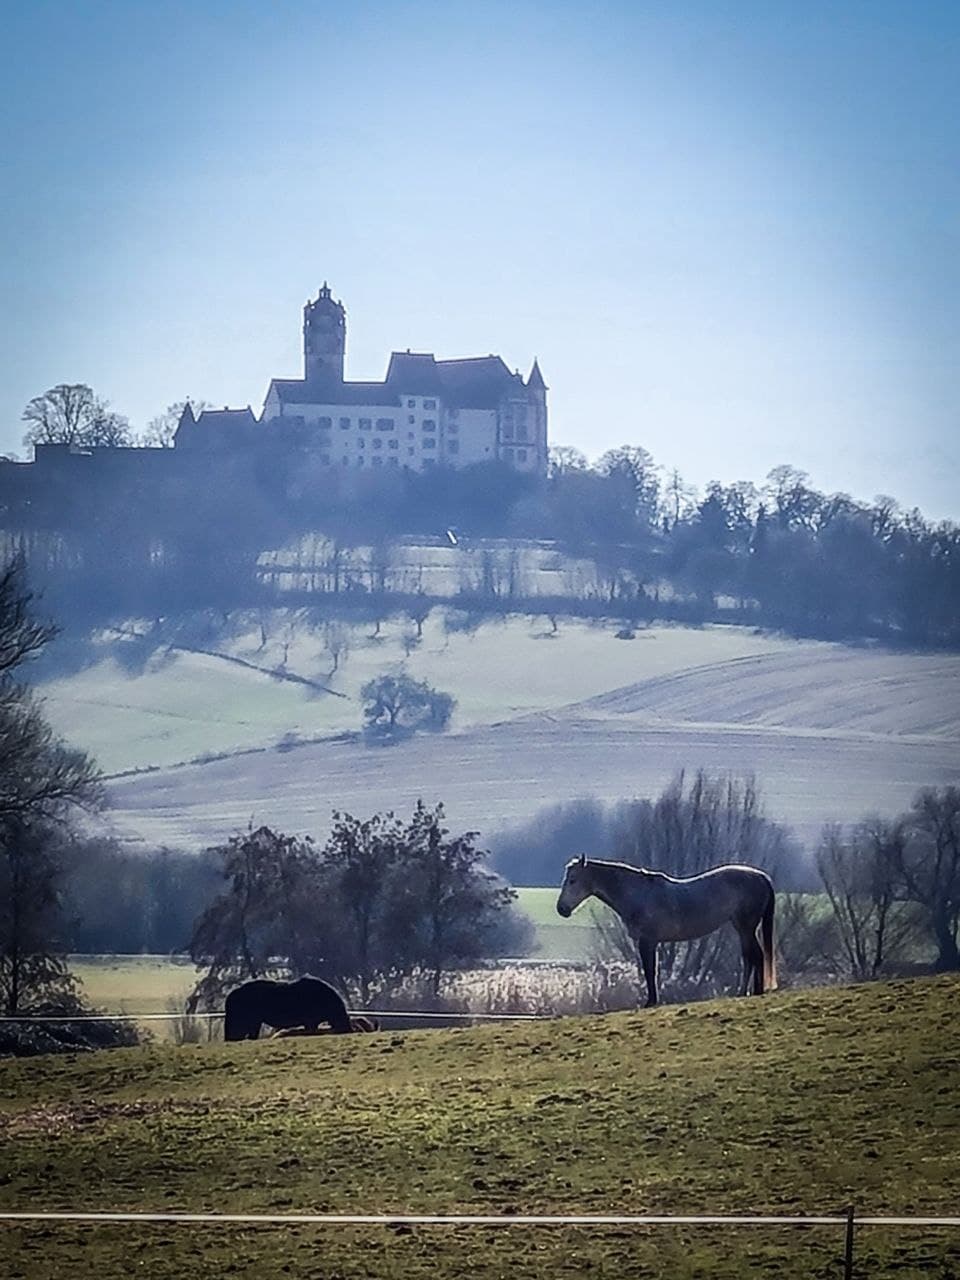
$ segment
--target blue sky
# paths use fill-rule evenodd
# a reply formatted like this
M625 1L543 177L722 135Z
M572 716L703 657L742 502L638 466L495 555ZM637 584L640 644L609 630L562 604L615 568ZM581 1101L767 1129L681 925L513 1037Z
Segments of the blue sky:
M270 376L299 376L301 306L326 278L348 307L348 377L382 377L391 348L431 350L445 357L496 352L525 372L536 354L550 387L551 437L593 455L622 442L640 443L691 481L756 479L783 461L807 470L818 487L869 497L884 491L937 517L958 517L960 352L960 5L919 0L674 0L622 3L282 3L32 2L4 8L0 58L2 114L0 450L20 449L25 401L59 381L87 381L137 426L183 395L259 409Z

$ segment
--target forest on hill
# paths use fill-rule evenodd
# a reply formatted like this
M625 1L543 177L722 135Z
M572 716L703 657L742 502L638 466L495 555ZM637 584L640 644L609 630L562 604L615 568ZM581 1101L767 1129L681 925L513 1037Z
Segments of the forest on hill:
M760 487L749 482L711 483L701 495L638 446L621 446L591 464L574 449L555 448L546 478L520 475L501 463L393 474L343 472L320 465L317 457L294 448L198 457L174 468L140 464L177 451L103 446L66 465L6 463L0 467L0 551L24 558L30 578L62 619L98 620L124 614L162 615L188 608L310 603L377 616L452 599L478 612L517 612L529 607L622 617L630 624L656 617L688 622L741 621L823 639L870 637L917 646L956 647L960 641L960 526L903 510L888 496L866 501L816 490L802 471L777 466ZM521 548L532 545L554 552L569 571L533 580L521 562ZM440 585L424 577L422 549L433 544L454 550L452 569Z

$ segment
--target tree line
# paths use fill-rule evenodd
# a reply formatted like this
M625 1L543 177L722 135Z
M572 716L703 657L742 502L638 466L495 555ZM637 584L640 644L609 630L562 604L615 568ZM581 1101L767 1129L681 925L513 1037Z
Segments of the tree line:
M220 455L193 456L173 470L152 476L94 467L79 475L48 476L41 490L0 467L1 536L29 559L32 575L66 611L136 609L146 613L208 605L239 607L281 601L282 593L261 570L261 557L311 534L323 534L332 549L329 571L313 577L307 596L404 595L389 573L391 542L401 535L437 536L454 529L469 537L549 540L596 565L595 581L585 586L570 584L554 607L598 607L632 622L666 614L693 621L722 618L778 627L791 633L832 638L868 636L921 645L956 646L960 641L960 526L931 520L883 495L870 501L815 489L805 473L787 465L772 469L763 484L711 482L701 494L639 446L621 445L591 463L574 448L553 448L547 477L524 476L495 461L466 468L384 474L324 467L315 451L275 434L259 446ZM136 439L88 386L55 387L27 405L28 442L61 441L106 447L122 443L170 443L181 402L153 421L149 434ZM513 569L491 562L462 592L477 609L529 608ZM370 547L367 580L341 571L350 548Z

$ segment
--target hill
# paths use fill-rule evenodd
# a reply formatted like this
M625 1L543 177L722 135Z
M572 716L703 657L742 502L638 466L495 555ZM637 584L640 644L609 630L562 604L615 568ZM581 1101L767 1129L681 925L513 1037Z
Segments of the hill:
M698 665L794 649L797 642L736 627L650 628L632 642L615 641L613 626L560 618L556 635L545 617L512 617L479 624L468 615L437 609L426 620L420 642L411 623L393 619L381 627L317 620L305 609L233 614L227 624L204 615L165 620L159 630L136 622L126 631L97 636L84 653L85 665L66 676L45 680L40 689L49 719L62 735L92 751L108 773L183 763L200 756L274 746L292 734L304 739L355 732L361 725L360 690L369 679L399 666L457 698L454 725L457 732L539 711L548 711L645 679L682 672ZM810 654L829 647L810 643L801 647Z
M216 841L253 819L322 837L334 807L360 812L410 808L418 798L445 801L452 822L489 836L505 825L529 818L540 806L589 794L606 801L655 793L681 768L754 773L772 812L813 843L825 821L852 821L869 812L892 814L906 807L917 787L960 779L960 657L793 641L734 627L657 627L618 641L611 627L561 618L556 634L545 618L485 622L435 610L417 644L409 622L357 627L314 620L307 612L274 611L267 617L237 615L215 635L203 633L204 619L167 620L162 644L152 632L111 638L93 666L42 685L48 717L70 740L93 751L110 773L149 768L155 772L114 778L110 790L117 827L126 838L190 848ZM414 739L387 750L359 742L359 689L372 675L401 667L458 698L452 734Z
M960 1053L955 1033L956 977L722 1001L633 1014L470 1029L179 1049L139 1048L77 1057L0 1062L0 1125L5 1157L0 1206L87 1209L362 1212L833 1213L853 1200L864 1214L955 1214L960 1181L960 1113L955 1085ZM34 1280L86 1271L105 1279L128 1275L132 1259L150 1277L223 1274L362 1277L515 1276L710 1277L714 1280L777 1274L785 1280L835 1275L840 1241L836 1228L450 1229L75 1226L11 1227L0 1227L6 1275ZM960 1264L958 1233L862 1229L859 1240L860 1275L947 1278Z

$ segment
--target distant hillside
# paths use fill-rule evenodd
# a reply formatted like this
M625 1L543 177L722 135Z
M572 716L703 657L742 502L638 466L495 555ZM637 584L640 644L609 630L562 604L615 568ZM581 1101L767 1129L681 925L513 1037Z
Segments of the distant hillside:
M306 610L271 610L233 614L227 622L205 615L166 619L160 628L134 621L126 632L98 634L85 653L86 665L68 676L49 680L40 687L50 720L63 735L92 751L107 772L181 763L203 755L274 746L288 734L310 739L357 731L361 726L360 689L369 678L400 667L458 699L453 724L457 731L561 707L642 680L739 657L793 651L798 642L737 627L655 628L638 632L636 641L615 640L616 625L561 618L555 635L548 617L516 617L483 623L455 611L435 610L426 621L419 643L412 622L393 619L380 627L317 620ZM802 652L829 651L829 646L804 644Z
M148 641L110 642L105 659L75 675L43 685L49 716L64 734L95 753L111 773L154 765L159 771L113 781L114 820L128 838L191 848L217 840L253 818L322 837L334 806L358 812L410 808L419 797L445 801L452 822L488 835L550 803L590 794L607 801L655 793L681 768L756 774L770 810L812 843L825 821L851 821L870 811L891 814L907 806L917 786L957 781L960 771L960 658L785 640L740 628L654 628L619 641L610 627L559 619L557 635L543 617L465 627L463 615L432 615L417 646L404 624L326 631L304 615L279 612L264 620L266 644L254 615L234 620L231 635L190 639L178 632L176 649L160 647L152 636L138 663L124 661L118 645ZM359 687L374 674L402 667L458 698L452 734L420 737L389 749L367 747L355 738L360 722ZM338 647L338 670L332 671L330 643Z

